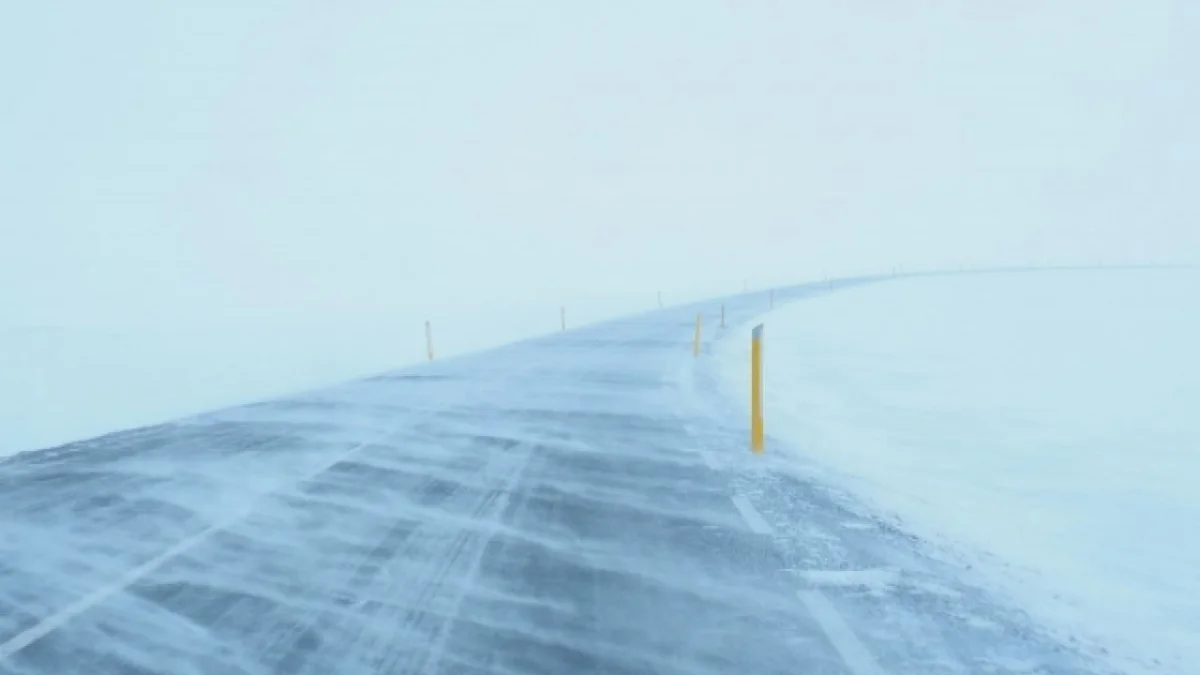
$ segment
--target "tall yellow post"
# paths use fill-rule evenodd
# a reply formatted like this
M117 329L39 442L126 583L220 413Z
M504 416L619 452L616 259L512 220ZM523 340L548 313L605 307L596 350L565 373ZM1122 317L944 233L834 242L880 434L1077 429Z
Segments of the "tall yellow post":
M757 454L764 452L763 394L763 325L761 324L753 328L752 337L751 362L751 450Z
M434 351L431 324L428 320L426 323L427 351L428 361L434 361Z
M693 355L697 357L700 356L702 328L702 313L698 313L696 318L693 345Z

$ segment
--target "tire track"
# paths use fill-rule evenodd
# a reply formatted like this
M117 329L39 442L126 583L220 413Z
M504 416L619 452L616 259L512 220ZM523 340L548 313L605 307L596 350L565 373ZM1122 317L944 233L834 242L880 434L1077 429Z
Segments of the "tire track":
M391 429L375 438L354 444L331 458L322 458L304 471L286 476L267 489L246 499L241 507L234 510L226 516L180 540L136 566L54 611L35 620L0 642L0 663L86 612L155 572L171 561L189 552L215 535L228 530L248 516L260 500L272 495L316 481L327 471L369 446L384 443L396 437L406 429L453 407L452 404L409 419L401 426ZM488 394L502 390L514 375L536 368L536 363L506 369L495 375L491 385L471 392L472 397L486 399ZM111 437L107 441L116 445L116 439Z

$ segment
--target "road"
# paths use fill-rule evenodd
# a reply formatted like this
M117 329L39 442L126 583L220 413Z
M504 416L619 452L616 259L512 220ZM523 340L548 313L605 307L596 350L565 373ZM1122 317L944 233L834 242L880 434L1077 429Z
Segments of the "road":
M633 317L317 391L9 458L0 464L0 671L5 675L121 674L630 673L730 674L1091 673L1095 666L1030 624L1020 611L971 587L962 571L842 495L814 482L773 453L757 458L746 451L745 422L717 386L712 359L689 353L696 306ZM765 295L726 299L728 325L737 327L765 309ZM708 339L747 339L741 330L716 330L717 307L707 305ZM798 287L776 297L779 302L838 289Z

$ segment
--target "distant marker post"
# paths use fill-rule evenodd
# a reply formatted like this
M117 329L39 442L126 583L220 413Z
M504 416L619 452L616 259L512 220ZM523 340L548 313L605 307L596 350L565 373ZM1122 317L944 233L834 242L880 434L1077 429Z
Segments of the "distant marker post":
M698 313L695 322L695 327L693 343L693 355L697 358L700 354L701 349L702 327L702 313Z
M427 356L429 361L434 361L434 351L432 333L431 322L427 320L425 324L425 329L427 341Z

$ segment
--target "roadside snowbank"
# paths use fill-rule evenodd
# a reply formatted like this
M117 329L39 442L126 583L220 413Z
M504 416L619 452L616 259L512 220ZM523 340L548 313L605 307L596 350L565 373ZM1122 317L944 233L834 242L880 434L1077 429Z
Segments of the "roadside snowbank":
M966 558L984 583L1009 596L1048 626L1089 644L1127 672L1184 673L1200 661L1200 413L1200 273L1190 270L1027 273L920 278L869 286L797 303L764 316L768 452L788 452L804 465L904 523L909 530ZM725 341L721 354L727 385L744 402L748 340Z

